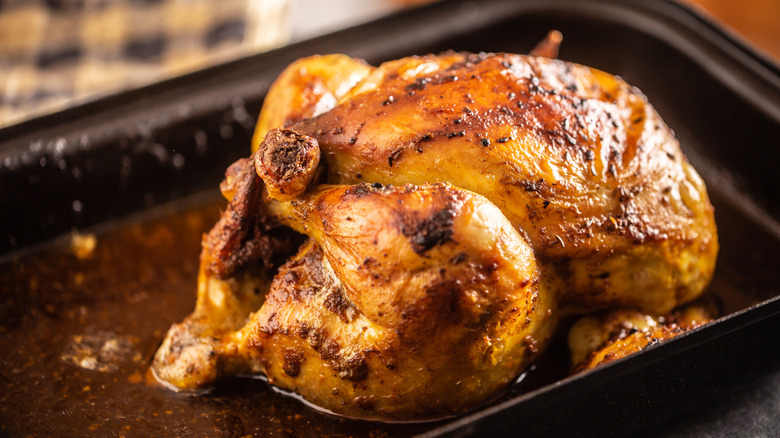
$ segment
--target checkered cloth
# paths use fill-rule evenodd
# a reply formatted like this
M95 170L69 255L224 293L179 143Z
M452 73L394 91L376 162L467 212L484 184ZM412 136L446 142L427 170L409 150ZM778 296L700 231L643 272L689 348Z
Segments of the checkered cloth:
M288 0L0 0L0 126L11 124L32 116L61 109L76 102L114 91L151 82L222 61L283 44L289 38Z

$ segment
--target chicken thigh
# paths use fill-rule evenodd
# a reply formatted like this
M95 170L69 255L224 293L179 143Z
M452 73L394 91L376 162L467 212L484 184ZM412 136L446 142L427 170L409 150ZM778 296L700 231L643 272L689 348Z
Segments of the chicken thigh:
M298 254L280 269L262 306L242 329L226 334L208 350L178 331L168 337L158 352L154 365L157 376L181 388L200 388L224 374L262 373L276 386L296 392L317 405L344 415L390 419L415 419L451 415L484 403L515 379L535 358L553 334L556 315L553 296L544 289L531 247L493 204L476 194L444 184L391 187L364 183L352 186L322 186L291 201L266 200L264 207L269 216L310 236Z

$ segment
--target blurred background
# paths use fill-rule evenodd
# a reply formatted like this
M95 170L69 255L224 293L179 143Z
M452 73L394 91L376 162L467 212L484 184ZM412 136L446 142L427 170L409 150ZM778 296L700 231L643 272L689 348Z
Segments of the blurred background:
M435 0L58 0L0 0L0 127L16 123L31 117L55 111L103 95L157 81L211 65L273 48L372 20L395 11ZM780 59L780 0L681 0L715 19L775 60Z

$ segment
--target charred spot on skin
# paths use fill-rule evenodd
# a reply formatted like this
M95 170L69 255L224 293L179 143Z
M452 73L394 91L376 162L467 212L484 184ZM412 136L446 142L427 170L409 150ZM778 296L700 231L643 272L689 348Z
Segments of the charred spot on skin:
M358 199L362 198L370 194L392 189L391 185L386 186L378 182L370 183L364 182L360 183L348 188L342 193L341 198L343 200L349 199L351 197Z
M584 159L587 161L593 161L595 158L595 154L593 150L587 149L584 154Z
M314 351L319 351L322 346L323 342L324 335L322 330L313 328L307 332L307 337L310 345Z
M486 265L483 268L486 273L490 274L498 270L499 266L498 263L494 262L491 263Z
M314 289L321 289L329 279L323 274L323 254L318 250L319 246L315 246L312 251L308 251L306 255L298 261L306 274Z
M299 336L303 339L307 339L311 330L311 328L308 324L308 323L304 321L300 323L298 331Z
M447 138L449 139L457 137L461 137L465 136L465 131L458 131L456 132L451 132L446 135Z
M402 316L416 327L409 332L429 332L433 330L438 330L436 326L442 323L455 324L462 320L463 316L461 301L464 285L460 280L443 276L425 288L426 297L424 306L409 306L402 312ZM428 315L436 315L435 318L425 317Z
M453 206L448 206L444 208L436 211L429 217L414 223L404 223L401 231L404 236L408 237L412 245L413 250L418 254L422 254L435 247L450 241L453 233L452 226L453 226L455 214Z
M348 323L354 320L358 314L358 310L354 307L353 303L346 298L340 288L334 287L329 290L323 303L326 308L337 315L343 322Z
M361 183L351 188L350 188L344 192L342 198L346 198L348 195L352 195L359 199L371 192L370 185L365 183Z
M258 327L258 331L264 334L269 336L273 335L279 331L280 327L279 323L277 319L277 313L273 312L263 324Z
M338 342L332 339L325 339L322 343L319 350L320 356L323 360L331 360L339 358L340 344L339 346Z
M425 77L423 78L417 78L414 83L410 84L406 87L407 91L413 91L415 90L420 91L426 89L428 84L432 81L431 80L430 78Z
M371 257L367 257L357 269L359 271L368 270L370 273L372 269L378 268L382 265L375 258ZM377 274L372 274L375 279L379 276Z
M368 376L369 369L365 354L360 352L356 352L346 359L337 364L338 376L342 379L354 382L359 382L365 380Z
M300 372L301 366L305 359L305 357L302 351L295 349L286 349L283 356L283 363L282 368L284 373L291 377L297 377Z
M396 101L393 95L391 95L384 101L383 101L382 105L388 105L396 102Z

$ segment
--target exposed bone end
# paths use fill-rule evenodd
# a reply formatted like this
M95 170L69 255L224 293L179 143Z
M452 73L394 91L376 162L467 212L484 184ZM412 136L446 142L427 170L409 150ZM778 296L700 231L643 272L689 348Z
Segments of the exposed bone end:
M314 177L320 160L320 150L317 140L312 137L287 129L272 129L266 136L259 148L255 158L255 165L258 176L263 180L266 185L270 198L285 201L293 199L304 192Z
M218 376L218 369L217 356L214 352L214 346L208 342L208 338L202 338L194 335L190 320L183 323L173 325L162 344L155 354L151 367L152 372L157 380L164 385L177 391L196 391L205 389L212 385Z
M545 39L538 43L529 54L532 56L538 56L553 59L558 57L560 45L563 38L562 33L556 30L552 30L546 35Z

